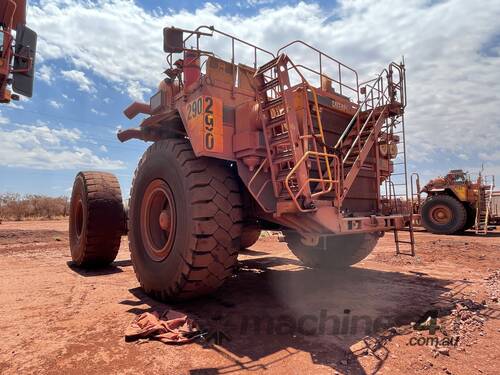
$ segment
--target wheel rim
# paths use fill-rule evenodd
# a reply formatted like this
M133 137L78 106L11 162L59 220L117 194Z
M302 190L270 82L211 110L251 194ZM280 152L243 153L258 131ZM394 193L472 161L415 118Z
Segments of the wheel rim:
M430 217L433 222L439 225L441 225L448 224L451 220L453 215L451 209L448 207L444 205L435 205L437 206L433 207L430 213Z
M83 229L84 216L83 209L83 205L82 201L81 196L77 196L79 197L75 200L74 215L74 228L76 236L79 239L81 236Z
M172 248L176 226L176 216L173 195L170 188L166 182L160 179L156 179L149 184L144 194L141 209L141 215L140 219L141 225L141 233L145 250L149 257L155 261L162 261L167 258Z

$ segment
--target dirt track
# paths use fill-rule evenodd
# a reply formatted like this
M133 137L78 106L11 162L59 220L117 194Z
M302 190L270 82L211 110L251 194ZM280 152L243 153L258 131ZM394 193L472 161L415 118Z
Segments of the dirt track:
M5 374L38 373L121 373L214 374L245 371L294 374L310 373L389 374L421 373L450 374L498 374L500 367L500 316L499 291L500 269L500 232L487 236L436 236L421 232L417 234L417 258L395 257L392 234L386 235L369 258L349 270L342 272L321 272L304 268L275 237L264 238L241 255L238 273L216 295L200 300L169 306L187 313L211 332L219 332L230 336L219 345L201 340L182 346L170 346L154 341L126 343L122 336L128 323L139 313L153 310L161 311L168 307L147 297L138 286L129 258L127 243L125 237L116 262L111 267L95 272L85 272L71 266L67 237L67 223L63 221L5 223L0 225L0 264L2 300L0 307L0 373ZM409 325L429 310L437 310L441 327L437 334L438 339L459 336L458 346L436 350L430 345L409 345L421 337L431 337L427 331L416 331Z

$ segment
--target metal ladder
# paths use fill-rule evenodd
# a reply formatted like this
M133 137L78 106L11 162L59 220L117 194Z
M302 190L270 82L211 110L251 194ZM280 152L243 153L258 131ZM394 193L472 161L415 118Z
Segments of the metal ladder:
M398 196L395 192L395 184L390 180L388 180L388 184L392 190L392 193L388 196L394 198L394 207L396 207L396 213L400 213L404 214L405 206L409 217L408 229L399 230L395 228L393 231L395 245L396 247L396 255L408 255L413 257L416 254L415 249L414 221L413 206L408 207L408 203L412 205L413 199L409 201L406 201L406 205L398 204ZM400 244L409 245L410 249L410 253L401 251ZM400 232L408 232L408 239L400 239Z
M481 186L479 189L479 195L476 208L475 234L481 234L486 235L488 231L489 212L491 204L493 188L493 183L485 186Z
M373 146L378 140L379 135L386 118L388 109L384 106L376 113L375 108L371 111L362 126L358 116L356 125L346 137L346 141L341 143L340 147L343 155L342 164L342 168L344 177L342 187L342 193L339 200L339 204L345 199L361 168L364 165L369 153Z
M287 95L284 95L285 88L291 87L286 69L287 59L285 55L281 55L262 66L256 71L255 76L258 84L257 93L262 120L264 137L270 169L274 193L278 201L288 200L289 196L284 184L286 178L296 164L297 160L301 159L304 153L299 142L299 133L296 113L289 110L290 106L287 102ZM297 189L298 184L304 183L307 177L306 165L302 165L291 177L293 189ZM305 191L306 196L309 191Z
M319 120L319 132L315 132L312 123L312 117L319 112L316 94L313 89L302 76L302 89L306 98L308 89L312 93L314 100L314 114L309 110L308 106L304 108L307 119L301 130L299 127L298 114L295 108L294 99L297 92L292 92L288 72L290 66L295 67L286 55L282 54L260 67L254 75L258 85L256 92L259 104L259 109L262 120L263 130L272 182L277 204L293 201L294 205L287 210L306 212L317 210L312 203L312 198L330 192L333 188L336 176L333 172L336 156L327 153L322 127L321 120ZM325 172L326 178L310 178L308 164L311 160L316 163L321 173ZM320 185L322 189L311 191L311 183Z

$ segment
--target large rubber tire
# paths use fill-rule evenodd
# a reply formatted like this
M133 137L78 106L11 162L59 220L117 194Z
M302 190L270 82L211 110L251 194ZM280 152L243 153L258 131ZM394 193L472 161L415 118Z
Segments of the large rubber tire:
M461 231L465 228L467 221L467 212L463 204L454 197L446 195L435 195L426 199L421 208L421 221L424 228L429 232L436 234L454 234Z
M75 178L70 204L69 225L69 236L71 255L74 263L78 266L102 266L107 265L114 261L118 252L122 235L125 231L126 222L119 182L114 175L104 172L79 172Z
M156 141L144 154L137 167L131 189L129 209L129 244L132 262L137 278L145 292L157 299L166 300L190 298L213 292L223 284L232 274L237 261L242 225L242 203L237 179L227 163L216 159L196 158L188 140L180 139ZM159 231L154 219L154 204L149 210L148 199L152 186L161 186L160 191L166 194L162 204L168 214L168 225L160 226L165 233L157 242L152 242L149 238ZM149 217L153 217L148 223Z
M475 225L476 214L476 210L473 208L469 206L466 208L467 217L466 222L462 231L466 232L465 231L470 229L474 227Z
M240 239L240 243L241 249L245 249L250 247L254 245L259 239L260 237L261 231L260 227L252 225L247 225L249 226L244 226L242 232Z
M316 246L308 246L303 244L298 233L294 232L285 232L285 240L293 254L308 267L329 269L336 268L346 268L361 261L371 253L377 244L379 236L378 234L356 234L326 237L320 240L320 245ZM322 241L326 241L326 246L320 246Z

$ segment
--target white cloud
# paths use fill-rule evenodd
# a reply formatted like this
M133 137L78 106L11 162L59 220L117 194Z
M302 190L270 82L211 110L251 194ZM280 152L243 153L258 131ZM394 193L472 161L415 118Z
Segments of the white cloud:
M495 149L497 150L492 150L492 152L490 153L481 152L479 155L480 159L486 161L500 161L500 149Z
M0 165L11 167L21 167L52 170L87 168L106 169L111 170L124 168L124 163L119 160L98 157L89 148L77 146L76 141L80 140L82 135L80 130L64 128L51 128L44 124L36 125L19 125L10 129L0 128Z
M144 101L144 95L150 93L152 89L150 89L139 82L137 81L132 81L127 84L126 91L131 99L138 101Z
M482 1L479 7L477 3L458 0L439 1L419 0L398 1L343 0L331 11L326 11L316 4L302 2L291 6L271 5L251 16L223 14L224 8L209 3L194 11L181 10L175 13L148 13L131 0L120 0L92 2L81 0L42 1L30 8L30 23L40 36L39 51L44 61L67 58L76 67L97 75L134 98L141 98L155 87L165 66L165 55L162 51L162 28L171 25L192 29L202 24L215 25L220 29L273 51L290 40L301 39L320 48L329 54L358 69L361 80L372 77L392 60L404 55L407 63L408 103L406 120L409 157L416 161L432 161L444 153L458 159L462 155L477 155L484 150L498 150L500 146L499 122L497 113L500 96L500 46L494 45L486 49L500 32L500 2L493 0ZM202 38L208 48L217 47L222 58L228 58L229 42L222 47L222 40ZM302 52L289 55L294 59L307 56ZM301 61L314 65L316 56Z
M67 80L77 83L79 87L79 91L90 93L93 93L97 90L95 90L93 82L86 76L84 72L76 70L70 70L68 71L61 71L62 76Z
M99 148L100 151L104 152L108 152L108 150L106 146L105 145L101 145Z
M24 109L24 106L21 104L17 104L16 102L12 101L7 104L5 104L9 107L16 109ZM21 98L23 98L22 96Z
M62 97L66 100L70 102L75 102L75 99L65 94L62 94Z
M49 100L49 105L56 109L59 109L63 107L63 105L59 102L58 102L55 100Z
M41 65L36 71L36 79L39 80L43 81L50 85L54 82L53 70L51 66L47 65Z
M0 111L0 125L5 125L9 123L10 122L9 118L5 117Z
M95 114L100 116L104 116L107 114L104 112L99 111L94 108L90 108L92 109L90 111Z

